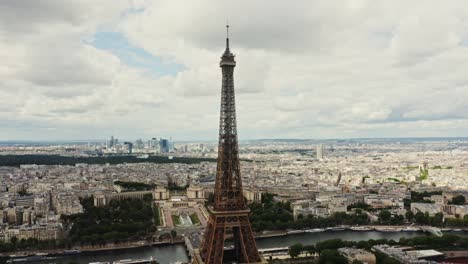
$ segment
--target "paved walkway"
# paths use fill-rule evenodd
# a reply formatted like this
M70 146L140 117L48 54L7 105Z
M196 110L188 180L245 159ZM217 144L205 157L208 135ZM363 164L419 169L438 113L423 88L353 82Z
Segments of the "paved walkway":
M195 211L202 226L205 227L206 227L207 223L207 221L204 216L199 206L196 206L195 209Z
M166 226L169 228L173 228L174 226L174 224L172 220L172 216L170 211L168 210L164 210L164 215L166 222Z

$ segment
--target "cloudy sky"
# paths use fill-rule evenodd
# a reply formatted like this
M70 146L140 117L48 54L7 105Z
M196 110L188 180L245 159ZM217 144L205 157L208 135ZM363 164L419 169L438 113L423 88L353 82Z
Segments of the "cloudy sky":
M85 139L103 139L112 135L125 139L172 136L176 140L217 140L221 75L218 63L225 44L225 24L228 19L231 26L231 49L236 55L237 65L235 75L240 139L275 138L312 138L468 136L468 1L323 0L283 1L259 0L199 1L165 0L152 1L80 0L1 0L0 8L0 140Z

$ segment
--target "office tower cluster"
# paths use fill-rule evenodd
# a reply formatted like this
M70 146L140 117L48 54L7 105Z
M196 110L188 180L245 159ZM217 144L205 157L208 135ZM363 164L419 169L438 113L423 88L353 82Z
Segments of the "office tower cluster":
M124 141L123 143L119 143L119 140L112 135L110 139L106 143L106 147L104 152L109 153L124 153L131 154L135 152L141 153L145 153L164 154L176 151L172 138L168 139L164 138L152 138L145 143L142 139L138 139L133 142L129 141ZM182 146L182 150L186 149L186 146Z

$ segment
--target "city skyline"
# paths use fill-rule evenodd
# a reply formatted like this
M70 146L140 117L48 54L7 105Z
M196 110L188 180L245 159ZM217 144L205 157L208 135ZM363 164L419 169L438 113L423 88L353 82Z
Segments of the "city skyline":
M30 2L1 1L0 45L4 68L0 69L1 87L0 140L96 139L112 134L125 138L151 137L155 135L170 135L181 140L203 140L216 138L217 124L217 88L221 80L212 71L223 45L218 36L224 33L219 25L226 23L226 14L214 10L230 10L231 33L236 39L237 59L245 65L237 74L241 138L308 138L431 137L464 136L468 128L466 73L468 50L467 22L463 18L468 12L468 7L461 1L421 6L418 2L393 1L389 3L377 3L369 1L303 1L293 6L285 3L206 1L181 7L179 2L109 1L94 5L89 1L77 1L70 5L55 1ZM262 12L266 5L269 13Z

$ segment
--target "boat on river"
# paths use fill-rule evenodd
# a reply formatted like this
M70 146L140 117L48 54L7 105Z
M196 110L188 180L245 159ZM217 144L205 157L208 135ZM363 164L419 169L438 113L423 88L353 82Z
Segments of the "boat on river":
M82 252L76 249L71 249L73 250L64 250L62 253L62 254L67 255L72 255L79 254Z
M307 233L311 233L324 232L325 230L326 229L317 228L313 228L315 229L309 229L304 231Z
M34 255L24 256L14 255L10 255L10 259L9 259L5 262L9 263L26 262L28 262L39 261L55 259L54 257L50 257L43 255Z
M416 227L409 226L404 228L400 231L407 232L413 232L420 231L420 229Z
M378 227L377 226L376 231L383 232L398 232L403 230L400 228L394 228L388 227L390 228L382 227Z
M345 229L344 227L340 227L336 226L338 227L329 227L325 229L328 231L344 231Z
M306 231L302 230L291 230L286 232L288 233L286 234L296 234L303 233Z
M140 259L126 259L114 261L113 264L151 264L155 264L159 263L155 257L151 256L150 258Z
M364 226L353 226L355 227L351 227L349 228L353 231L370 231L374 230L373 228Z

